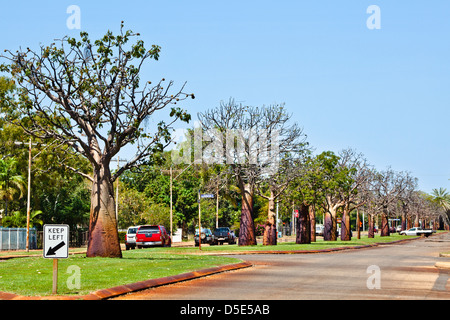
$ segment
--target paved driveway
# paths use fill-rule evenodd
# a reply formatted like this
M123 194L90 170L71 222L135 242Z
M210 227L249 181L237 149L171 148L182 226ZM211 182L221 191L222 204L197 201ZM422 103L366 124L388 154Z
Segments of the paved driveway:
M450 299L449 269L439 269L434 266L438 262L450 262L449 257L439 257L440 252L450 251L450 233L399 244L385 245L373 248L321 254L261 255L241 255L236 257L253 263L255 267L220 274L200 279L147 290L121 297L118 299L185 300L218 300L222 299L233 300L264 300L351 299Z

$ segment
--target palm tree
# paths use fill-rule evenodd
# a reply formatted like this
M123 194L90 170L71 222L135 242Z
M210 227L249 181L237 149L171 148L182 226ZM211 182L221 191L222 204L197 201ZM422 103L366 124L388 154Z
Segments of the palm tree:
M19 199L23 196L25 188L25 179L18 173L17 168L17 160L13 158L7 159L0 159L0 197L5 203L5 216L7 216L8 210L8 201L12 201L17 193L19 193Z
M447 211L450 210L450 194L446 189L441 187L441 188L432 190L433 201L443 208Z
M441 215L446 218L448 224L450 224L450 194L446 189L441 187L441 188L432 190L432 194L433 200L436 204L444 209L445 215Z
M2 221L3 226L9 228L26 228L27 226L27 214L20 211L15 211L9 216L4 218ZM38 224L42 226L43 225L43 221L37 217L42 214L42 210L38 210L36 211L32 211L30 215L30 228L32 228L36 225Z

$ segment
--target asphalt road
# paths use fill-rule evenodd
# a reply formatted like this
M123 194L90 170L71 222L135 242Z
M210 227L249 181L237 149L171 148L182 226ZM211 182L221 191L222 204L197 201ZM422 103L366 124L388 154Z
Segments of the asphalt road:
M374 248L317 254L249 255L236 255L236 257L253 263L254 267L211 276L204 278L151 289L119 297L119 299L146 300L267 300L350 299L450 299L450 270L434 267L437 262L450 263L450 257L439 257L440 252L450 252L450 233L399 244L385 245Z

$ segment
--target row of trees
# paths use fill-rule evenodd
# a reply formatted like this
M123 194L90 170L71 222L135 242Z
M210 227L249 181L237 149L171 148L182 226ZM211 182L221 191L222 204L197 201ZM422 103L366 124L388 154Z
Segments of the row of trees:
M397 172L389 168L383 171L376 170L362 155L351 149L343 150L337 154L329 151L314 155L301 128L295 123L283 105L264 106L260 108L244 106L231 100L217 107L199 114L206 142L203 142L203 150L209 149L208 155L223 165L222 175L239 188L242 202L240 224L239 241L241 245L256 245L253 205L254 196L264 197L268 202L268 208L263 241L267 246L276 244L275 202L284 201L298 207L299 215L297 230L297 242L307 243L314 239L316 211L322 212L324 217L324 240L336 240L337 217L341 216L341 240L351 240L350 213L355 210L363 210L369 216L369 236L373 238L375 217L381 220L381 236L386 236L390 234L389 219L401 215L403 230L412 218L416 226L420 219L439 221L441 228L445 218L448 224L448 215L428 198L417 190L417 179L407 172ZM229 141L230 130L237 130L236 140Z
M310 242L317 211L324 213L325 239L335 240L337 216L342 215L342 233L344 241L350 238L350 213L363 207L370 216L381 215L383 236L389 233L387 219L401 208L405 217L424 211L416 205L424 197L417 196L416 181L409 174L388 170L381 172L374 170L361 155L349 149L337 154L328 151L315 156L302 130L283 105L255 107L237 104L232 100L198 114L202 128L189 131L188 140L169 156L163 151L171 144L173 123L190 121L191 115L175 105L195 96L184 92L184 85L173 91L173 82L162 79L154 84L139 77L145 62L158 60L161 48L155 44L147 49L137 33L124 30L123 21L118 35L108 31L103 38L92 41L86 32L81 32L79 39L68 37L37 50L5 51L0 71L7 73L11 79L2 79L3 88L0 92L2 159L7 159L17 154L13 141L27 141L30 136L39 153L34 167L42 170L33 173L34 209L42 209L42 221L48 222L45 215L53 211L51 222L62 220L80 224L89 210L89 243L86 256L121 257L115 206L114 184L122 175L122 218L124 224L167 216L167 184L159 183L168 180L160 172L168 167L192 165L194 173L177 181L175 212L180 225L191 223L196 206L198 190L222 190L222 216L235 217L238 210L239 245L256 245L255 222L256 212L265 207L267 213L264 225L264 244L276 244L275 203L286 202L285 207L297 206L299 210L298 242ZM124 147L132 144L135 154L114 172L112 160ZM12 180L1 178L0 189L6 205L11 199ZM25 167L25 150L16 157L21 168ZM155 116L162 120L155 126L150 125Z

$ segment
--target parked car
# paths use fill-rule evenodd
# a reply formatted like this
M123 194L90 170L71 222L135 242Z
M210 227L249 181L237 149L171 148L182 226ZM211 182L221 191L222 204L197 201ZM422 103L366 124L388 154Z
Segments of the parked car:
M127 229L127 232L125 236L125 242L126 250L133 249L137 248L136 247L136 233L139 226L132 226Z
M397 232L401 232L402 230L402 226L400 225L398 225L395 230Z
M214 236L210 229L204 228L202 228L201 237L201 243L203 244L207 243L209 244L213 244L215 240ZM199 233L197 229L195 235L194 239L195 241L195 246L199 246Z
M400 232L400 235L411 235L415 236L424 235L427 237L431 235L436 232L435 230L427 229L423 229L419 227L416 227L412 228L408 229L410 230L405 230Z
M324 225L320 224L318 224L317 223L316 228L315 234L321 236L323 236L324 232Z
M164 226L160 225L144 225L139 227L137 230L136 237L136 244L137 248L156 246L160 246L169 247L171 246L171 239L169 235Z
M222 245L225 241L229 244L234 244L236 243L236 239L234 233L227 227L220 227L215 230L213 234L214 236L214 240L212 244L218 244Z

